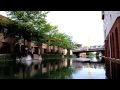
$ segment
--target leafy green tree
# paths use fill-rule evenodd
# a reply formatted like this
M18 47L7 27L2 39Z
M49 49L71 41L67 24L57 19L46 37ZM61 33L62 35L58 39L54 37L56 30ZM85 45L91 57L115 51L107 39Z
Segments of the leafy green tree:
M29 32L29 31L33 33L29 34L31 35L31 40L36 42L38 43L42 43L44 42L49 44L50 45L60 46L59 47L70 49L69 50L74 48L75 47L75 43L73 42L71 37L68 35L67 34L58 32L58 27L56 26L54 26L47 22L46 18L48 13L50 12L47 11L7 11L7 13L10 18L11 19L18 23L17 25L18 29L19 27L21 28L22 26L22 29L19 30L25 30Z
M48 12L46 11L7 11L7 16L8 14L9 18L17 22L19 22L19 25L22 25L27 28L25 29L28 30L32 32L32 37L31 35L32 38L31 39L36 41L39 42L43 42L40 40L44 40L43 39L45 35L44 36L45 33L44 32L46 31L47 27L49 27L48 23L47 25L46 22L47 24L46 17Z

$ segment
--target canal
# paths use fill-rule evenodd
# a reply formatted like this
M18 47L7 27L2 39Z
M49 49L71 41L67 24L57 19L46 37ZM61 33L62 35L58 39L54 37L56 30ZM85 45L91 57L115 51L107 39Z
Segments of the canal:
M54 70L56 71L52 71L49 73L42 73L41 75L41 71L37 68L40 66L38 66L40 62L34 60L34 63L33 60L31 65L30 63L32 62L28 61L27 63L29 64L24 65L12 60L7 60L9 61L5 62L1 60L0 61L0 79L106 79L105 71L105 67L104 63L101 62L100 59L93 57L95 58L72 58L69 60L65 60L66 67L65 67L58 69ZM84 61L86 60L90 59L89 60L91 61ZM68 65L69 62L69 67Z
M73 68L75 68L75 72L73 73L72 74L72 79L106 79L105 72L105 68L103 63L78 63L74 62L72 65Z

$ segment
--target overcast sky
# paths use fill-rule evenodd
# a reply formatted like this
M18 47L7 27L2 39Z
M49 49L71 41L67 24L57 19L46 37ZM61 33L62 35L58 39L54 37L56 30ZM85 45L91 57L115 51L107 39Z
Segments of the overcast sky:
M104 43L103 25L103 22L101 18L101 11L50 11L50 14L49 12L47 19L49 23L50 21L53 25L57 25L60 32L63 32L71 36L72 36L73 40L74 41L80 44L83 44L83 46L94 45L103 45ZM0 14L5 15L6 17L6 15L4 11L0 11Z

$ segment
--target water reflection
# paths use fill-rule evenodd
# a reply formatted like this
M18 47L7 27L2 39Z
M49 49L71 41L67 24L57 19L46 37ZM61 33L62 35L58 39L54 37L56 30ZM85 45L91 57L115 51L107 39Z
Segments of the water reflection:
M77 62L73 62L72 67L76 70L75 73L72 74L72 79L105 79L106 78L105 73L105 68L103 63L85 63Z
M90 63L79 62L75 62L74 59L71 58L70 60L65 59L65 62L63 63L65 67L55 71L50 72L50 74L46 73L45 74L41 74L39 70L38 70L40 63L40 61L38 60L31 60L31 59L28 55L27 57L22 58L21 61L23 60L24 62L20 63L20 62L18 59L17 61L15 60L3 61L5 60L0 60L0 79L24 79L29 78L46 79L104 79L106 78L105 74L105 70L104 70L105 68L104 63L95 63L97 62L93 63L89 62ZM95 61L98 59L93 58L93 61ZM26 58L25 62L24 60ZM79 57L78 59L80 59ZM34 77L31 77L32 76Z
M0 79L6 79L13 78L14 77L13 70L14 70L13 65L14 67L14 62L9 60L10 61L6 61L0 60Z
M35 79L33 78L38 79L71 79L73 77L71 76L74 71L75 70L70 67L65 67L67 68L62 68L56 71L54 71L49 74L47 73L43 74L39 73L34 77L32 78Z
M90 62L101 62L102 61L102 57L92 57L91 59L90 57Z
M16 58L16 63L19 63L24 64L28 66L30 66L32 63L32 57L29 55L27 55L27 56L19 58Z
M63 68L55 72L52 72L52 73L48 75L49 74L40 75L40 74L34 78L45 79L106 79L105 72L105 68L104 63L90 63L76 62L74 60L70 59L70 67L68 68Z

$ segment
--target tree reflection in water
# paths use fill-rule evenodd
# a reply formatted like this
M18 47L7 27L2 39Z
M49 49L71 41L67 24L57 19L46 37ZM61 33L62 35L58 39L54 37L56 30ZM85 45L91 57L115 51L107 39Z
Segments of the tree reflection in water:
M69 60L72 61L70 65L68 63L67 67L62 68L55 71L51 71L50 73L42 74L41 74L40 70L36 69L36 65L39 65L35 63L35 61L31 64L30 60L26 65L20 63L16 63L16 61L14 60L10 61L6 61L6 62L2 60L0 60L0 79L4 78L21 79L25 79L29 78L34 79L105 79L105 70L104 70L105 68L104 63L90 63L74 62L73 60ZM35 66L35 70L34 68Z
M71 79L72 78L72 74L75 70L73 68L69 67L65 67L58 70L54 71L53 70L50 74L50 76L48 73L42 74L38 73L40 74L38 74L34 77L32 78L41 79Z

